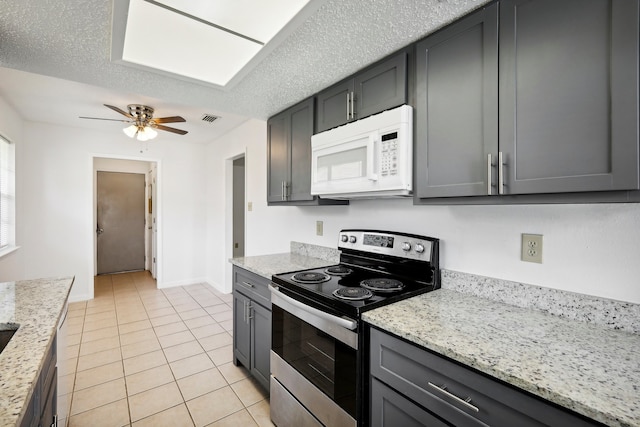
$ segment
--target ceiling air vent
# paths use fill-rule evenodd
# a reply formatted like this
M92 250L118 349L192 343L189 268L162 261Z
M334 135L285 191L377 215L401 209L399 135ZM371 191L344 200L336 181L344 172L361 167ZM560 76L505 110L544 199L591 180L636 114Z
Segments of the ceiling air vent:
M204 114L201 119L203 121L208 123L212 123L216 120L220 118L221 117L210 114Z

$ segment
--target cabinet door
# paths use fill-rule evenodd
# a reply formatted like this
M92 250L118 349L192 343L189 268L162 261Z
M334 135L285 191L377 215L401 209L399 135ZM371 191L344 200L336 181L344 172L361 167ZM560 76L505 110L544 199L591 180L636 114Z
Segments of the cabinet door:
M251 338L250 323L248 320L248 313L250 300L242 294L234 291L233 322L233 340L234 364L240 363L250 370L250 364L251 358L250 354L251 348Z
M407 103L407 53L403 51L399 54L386 60L375 66L356 75L354 84L355 90L355 115L354 119L360 119L401 105Z
M352 78L343 82L337 84L323 91L316 96L316 133L324 131L341 125L347 123L350 119L350 106L348 103L348 98L354 90L354 82Z
M290 112L290 128L289 128L291 139L291 177L288 201L297 201L312 200L315 198L310 194L311 180L311 137L313 133L313 121L314 117L313 104L313 97L294 107Z
M290 158L288 137L289 116L285 111L269 119L267 126L267 155L268 177L267 202L280 202L284 201L285 184L290 180L289 171Z
M267 390L269 390L270 366L271 334L271 311L252 301L251 308L251 323L252 327L251 332L251 345L252 349L251 360L251 373L263 386Z
M505 194L547 193L638 189L638 0L507 0L500 2L500 148L504 154Z
M497 3L473 14L418 43L417 49L416 164L416 198L488 195L490 191L492 169L487 156L496 154L498 146L498 119L497 92L498 76Z

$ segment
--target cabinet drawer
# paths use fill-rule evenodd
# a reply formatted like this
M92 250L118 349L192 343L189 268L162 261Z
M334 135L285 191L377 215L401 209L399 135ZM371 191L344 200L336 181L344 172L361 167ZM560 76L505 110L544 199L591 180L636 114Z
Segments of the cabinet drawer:
M443 419L455 425L478 426L542 426L590 426L601 425L542 400L530 395L516 388L502 383L427 350L399 339L375 329L371 329L371 375L375 377Z
M238 291L249 297L260 304L270 309L271 307L270 296L270 292L268 288L269 280L256 274L235 266L233 272L234 279L233 283L234 291Z

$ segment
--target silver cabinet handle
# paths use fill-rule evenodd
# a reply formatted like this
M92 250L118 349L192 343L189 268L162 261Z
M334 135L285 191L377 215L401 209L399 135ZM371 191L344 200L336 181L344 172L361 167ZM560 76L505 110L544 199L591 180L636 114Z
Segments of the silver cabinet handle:
M246 323L247 323L247 300L243 301L243 322Z
M248 301L247 307L248 305L247 314L247 323L248 323L251 321L249 320L253 318L252 312L252 308L251 301Z
M354 114L355 108L354 106L355 102L355 97L354 92L351 92L351 103L350 101L351 107L351 118L352 120L355 119L355 112Z
M346 120L349 121L350 119L350 92L347 92L346 113Z
M243 282L240 283L245 286L250 288L254 288L256 286L252 284L251 283L243 281Z
M281 200L284 201L285 199L285 181L282 181L281 184Z
M487 158L487 193L488 195L492 195L492 189L493 185L492 184L492 165L493 167L492 159L492 155L488 153Z
M428 385L440 393L450 398L464 406L469 409L475 412L479 412L479 408L471 404L471 397L465 398L467 399L462 399L448 391L447 391L445 386L438 386L428 381Z
M501 195L505 194L504 189L504 169L503 152L500 151L498 154L498 193Z

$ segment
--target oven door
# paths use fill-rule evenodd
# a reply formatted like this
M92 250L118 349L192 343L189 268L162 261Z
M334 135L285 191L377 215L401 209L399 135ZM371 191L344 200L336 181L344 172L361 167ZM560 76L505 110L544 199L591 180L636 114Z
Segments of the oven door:
M356 426L357 360L357 321L332 315L305 304L290 296L283 293L275 287L270 286L272 300L271 404L271 419L279 427L306 425L349 426Z

